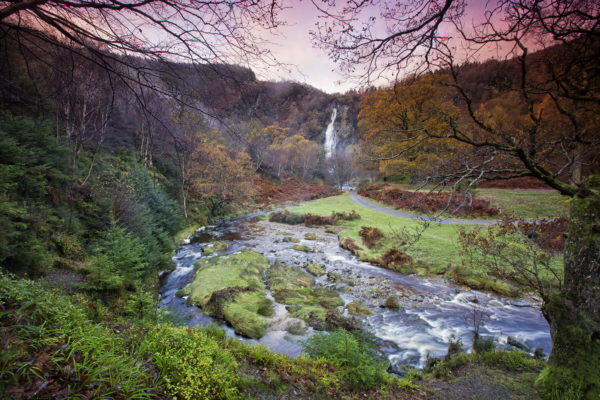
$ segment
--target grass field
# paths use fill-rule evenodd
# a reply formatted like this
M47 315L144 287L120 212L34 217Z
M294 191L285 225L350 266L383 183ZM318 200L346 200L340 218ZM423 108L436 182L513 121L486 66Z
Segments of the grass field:
M293 213L303 214L308 213L329 216L333 211L350 213L353 209L360 215L360 219L351 221L339 220L339 226L345 229L339 233L340 240L351 238L361 249L356 252L362 260L378 264L385 252L391 248L399 248L410 256L414 262L412 266L399 269L402 273L415 273L423 275L445 274L456 281L476 289L489 290L507 296L518 295L518 290L488 274L486 270L476 265L464 265L458 235L460 226L466 230L475 229L475 225L457 225L433 223L422 232L423 225L420 221L402 218L370 210L353 202L346 193L341 195L307 202L287 209ZM372 249L368 249L362 241L359 232L363 226L375 227L381 230L385 235ZM412 245L407 247L403 242L413 240L415 234L422 231L421 237ZM510 202L511 196L504 193L505 201ZM562 263L562 259L556 257L555 262ZM540 216L531 214L531 219Z
M340 221L340 226L348 229L340 233L340 238L347 237L352 238L371 256L381 256L390 247L396 244L395 240L401 241L398 237L403 231L412 233L421 228L421 222L393 216L370 210L355 203L345 194L307 202L287 209L292 212L301 214L310 213L321 215L331 215L332 211L345 212L357 211L361 218L353 221ZM457 244L458 229L455 225L441 224L432 224L423 234L421 238L408 252L415 260L422 260L436 269L445 269L450 264L459 262L459 248ZM378 227L385 235L379 245L370 250L363 246L358 233L362 226Z
M550 190L522 189L505 189L483 188L476 190L476 195L480 198L485 199L490 201L492 206L497 207L506 214L529 219L546 217L553 218L560 216L568 216L569 212L569 197L560 195L557 191Z

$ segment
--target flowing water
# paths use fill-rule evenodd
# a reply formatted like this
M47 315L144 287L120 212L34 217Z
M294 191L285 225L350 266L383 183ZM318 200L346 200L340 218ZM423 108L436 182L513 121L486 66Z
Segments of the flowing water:
M325 153L326 158L330 158L333 154L335 150L337 142L336 134L334 125L337 114L337 108L334 108L332 112L331 120L327 127L325 134L325 141L324 145Z
M196 233L189 241L180 247L173 258L177 268L164 277L161 289L161 304L180 316L191 326L209 324L213 319L203 314L199 308L187 304L185 300L176 296L176 291L191 281L194 274L193 265L202 255L202 249L211 240L223 240L229 244L229 249L221 254L248 249L262 254L269 259L300 268L310 262L324 266L328 274L316 279L316 285L337 289L346 303L357 300L370 308L374 315L362 319L363 325L380 340L380 349L390 361L394 370L401 372L406 366L423 367L427 357L443 357L446 353L451 335L462 340L467 349L472 345L473 319L485 313L480 330L481 335L492 335L497 338L500 347L507 347L508 337L517 339L533 349L540 348L548 355L551 349L549 326L540 311L540 304L534 301L514 300L470 290L456 286L443 279L408 276L361 262L347 251L339 248L337 235L325 233L323 229L284 225L266 221L252 222L252 216L223 223ZM275 351L294 357L302 353L302 346L298 343L314 333L311 328L305 335L293 335L285 331L289 317L283 305L274 303L276 312L266 336L259 340L239 339L254 343L260 343ZM280 242L280 232L285 232L298 239L303 244L314 249L314 253L304 253L292 249L293 243ZM390 295L396 295L402 308L395 310L380 307ZM304 235L309 232L318 234L318 241L305 240ZM224 326L229 336L236 336L232 329Z

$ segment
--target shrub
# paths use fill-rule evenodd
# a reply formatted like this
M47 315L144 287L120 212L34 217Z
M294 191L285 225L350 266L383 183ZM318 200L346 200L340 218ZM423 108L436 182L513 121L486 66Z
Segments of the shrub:
M352 252L356 251L361 250L361 249L352 238L344 238L340 240L340 247L341 247Z
M383 232L377 228L373 227L362 226L360 232L359 230L359 235L362 239L363 243L370 249L374 248L375 243L384 237Z
M456 338L453 333L449 339L449 345L447 355L445 356L445 360L448 360L457 354L462 353L464 352L463 345L461 338Z
M359 214L354 210L351 210L353 211L349 213L343 212L337 212L333 211L331 217L331 219L336 220L345 220L349 221L356 220L361 218Z
M296 225L304 222L304 218L302 215L290 213L289 211L285 210L281 211L272 213L270 217L269 216L269 221L274 222L284 223L292 225Z
M377 356L375 350L376 345L372 338L365 333L357 332L349 332L341 328L329 334L321 333L315 334L304 343L305 349L310 356L323 358L335 364L339 369L338 373L342 379L356 387L375 387L388 381L389 377L386 371L388 363Z
M494 350L495 346L495 340L493 336L488 336L490 337L476 337L473 342L473 350L477 353L481 353L488 352Z
M208 399L237 398L241 397L237 388L239 381L237 370L238 366L231 354L219 346L218 342L201 329L160 325L150 332L140 346L140 352L149 354L152 361L157 367L166 383L166 389L171 395L181 399Z
M446 192L434 193L426 193L406 191L394 188L390 188L377 184L373 184L358 191L359 195L373 199L384 203L395 208L400 208L412 210L425 213L432 213L447 209L457 215L495 216L499 214L499 209L495 207L490 207L490 202L487 200L474 198L469 201L466 196L455 193L450 198L450 193Z
M412 266L413 262L412 258L407 254L395 248L391 248L386 251L382 257L382 266L385 268L394 270L401 266Z
M338 222L334 219L330 217L322 216L309 213L303 215L303 217L305 225L310 226L334 225Z

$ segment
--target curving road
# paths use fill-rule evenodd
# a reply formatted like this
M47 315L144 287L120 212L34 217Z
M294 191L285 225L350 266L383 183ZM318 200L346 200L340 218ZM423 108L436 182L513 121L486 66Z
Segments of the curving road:
M374 211L383 213L399 217L422 221L446 224L473 225L491 225L499 223L501 221L493 220L472 220L450 219L432 217L413 214L396 210L381 206L370 201L354 192L349 192L349 198L357 204Z

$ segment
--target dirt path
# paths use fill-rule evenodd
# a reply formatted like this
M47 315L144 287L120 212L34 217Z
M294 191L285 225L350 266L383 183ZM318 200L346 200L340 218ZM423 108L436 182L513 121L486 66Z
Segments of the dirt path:
M373 211L379 212L399 217L422 221L448 224L471 225L491 225L499 223L499 221L493 220L472 220L450 219L431 217L418 215L383 207L372 202L354 192L349 192L349 198L356 203Z

